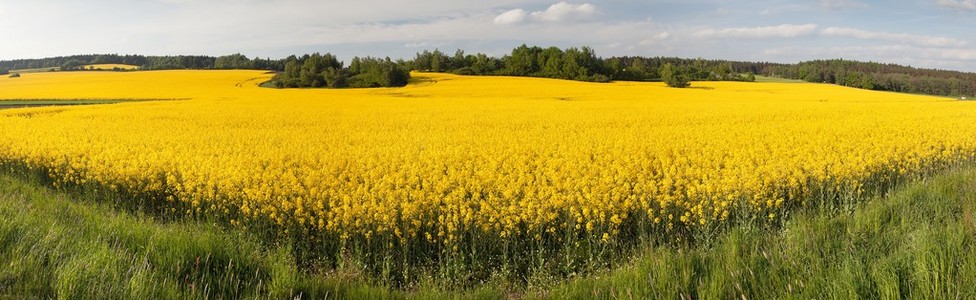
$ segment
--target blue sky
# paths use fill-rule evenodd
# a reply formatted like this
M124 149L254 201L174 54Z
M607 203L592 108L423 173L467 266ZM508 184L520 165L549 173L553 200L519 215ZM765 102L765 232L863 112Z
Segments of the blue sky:
M221 55L240 52L246 55L277 58L310 52L331 52L346 60L355 55L408 57L421 50L438 48L451 54L456 49L500 55L521 44L564 47L589 45L601 56L640 55L783 62L836 58L904 64L920 67L976 71L976 0L910 0L876 1L859 0L755 1L690 0L639 1L625 0L593 1L541 1L527 0L461 1L443 0L417 1L203 0L127 0L79 1L57 0L0 0L0 59L30 58L91 53L145 54L150 55L191 54Z

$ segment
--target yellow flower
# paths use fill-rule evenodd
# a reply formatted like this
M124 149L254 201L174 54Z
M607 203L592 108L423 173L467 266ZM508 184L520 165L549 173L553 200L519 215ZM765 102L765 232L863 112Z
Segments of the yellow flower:
M660 228L711 226L741 212L775 220L779 209L800 205L823 189L856 196L878 187L870 186L880 176L915 176L926 169L976 160L976 103L913 95L875 92L818 84L767 84L728 82L702 82L703 89L667 89L660 83L623 82L598 84L532 78L468 77L443 74L414 74L426 84L386 89L340 90L276 90L256 86L271 76L260 71L156 71L148 72L66 72L32 73L13 79L0 76L0 101L15 99L173 99L108 105L0 110L0 162L14 162L52 173L57 187L84 184L188 205L184 213L221 215L240 227L272 223L293 229L288 234L350 238L419 237L435 243L458 242L473 230L506 238L521 237L541 239L540 231L559 237L561 231L601 232L605 242L638 223Z

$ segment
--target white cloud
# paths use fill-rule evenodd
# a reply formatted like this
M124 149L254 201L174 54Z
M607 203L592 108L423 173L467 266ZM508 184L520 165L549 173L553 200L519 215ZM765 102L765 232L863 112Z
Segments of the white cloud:
M596 13L596 7L593 5L588 3L578 4L572 4L565 2L560 2L550 6L544 11L531 12L531 16L537 20L555 22L585 20L593 17Z
M859 1L853 0L817 0L823 8L834 10L867 8L867 4Z
M440 41L487 40L523 40L538 44L561 43L568 45L589 45L618 43L630 41L634 35L659 39L666 39L672 36L653 23L644 21L636 22L612 22L566 23L555 26L539 26L529 30L516 26L483 26L494 21L498 16L473 14L465 16L399 24L377 23L321 27L312 32L302 33L304 43L323 45L396 41L402 45L419 46L428 46ZM478 35L471 35L471 28L478 28ZM281 40L292 40L298 37L283 36Z
M976 71L976 60L960 60L972 57L976 39L965 34L972 20L942 17L951 6L965 12L976 0L925 0L932 10L908 11L915 5L897 1L882 6L870 0L839 1L785 1L778 5L744 3L726 10L710 5L727 1L691 1L709 4L693 11L675 7L662 12L660 3L646 4L653 1L533 0L463 1L449 0L423 0L395 6L387 0L360 0L353 2L305 0L207 0L79 1L63 0L25 1L0 0L3 24L18 24L0 29L0 40L17 42L17 47L0 47L0 60L90 53L193 54L219 55L238 52L272 58L315 51L330 52L346 59L354 55L409 57L421 49L463 50L501 55L520 43L564 47L590 45L602 56L630 55L698 57L743 60L766 60L773 57L782 62L819 58L852 57L841 50L859 54L858 59L910 63L915 56L931 61L920 65ZM928 22L923 26L896 24L883 28L890 33L837 28L821 33L828 23L859 23L824 7L858 7L850 3L868 3L872 9L862 11L869 18L903 18ZM901 45L909 48L873 48L832 50L831 46L876 46L880 44ZM798 48L778 55L763 55L763 49L789 46ZM104 22L89 16L110 11L114 22ZM828 47L822 55L806 55L805 48ZM44 11L46 18L38 18L20 11ZM713 11L723 12L725 16L712 15ZM940 13L937 4L947 7ZM382 11L375 7L392 7Z
M958 9L972 11L976 11L976 0L936 0L937 5L947 8Z
M546 10L534 11L530 13L521 8L508 10L498 15L493 19L493 23L502 25L522 23L527 21L542 22L565 22L584 21L592 19L598 12L596 6L589 3L573 4L563 1L549 6Z
M641 41L638 45L644 46L648 46L656 44L671 37L671 35L669 32L665 31L666 32L662 32L655 34L649 38Z
M824 36L841 37L846 37L867 40L876 40L933 47L959 47L967 45L965 41L949 38L917 35L901 33L875 32L851 28L831 27L823 29L820 33Z
M697 31L692 35L703 38L750 38L754 39L775 38L790 38L804 36L813 34L818 26L815 24L803 24L799 25L789 24L780 24L782 25L755 27L746 27L717 29L708 29Z
M526 18L528 14L525 10L521 9L514 9L507 11L500 14L493 19L493 23L498 24L506 25L507 24L514 24L523 22Z

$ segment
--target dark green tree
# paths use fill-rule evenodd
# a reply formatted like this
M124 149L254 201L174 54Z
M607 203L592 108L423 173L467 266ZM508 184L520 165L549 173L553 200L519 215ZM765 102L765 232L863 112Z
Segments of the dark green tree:
M346 71L340 68L330 67L323 71L322 76L325 82L327 87L334 88L341 88L348 87Z
M285 65L284 72L275 76L274 80L277 87L282 88L292 88L301 86L300 80L301 68L296 58L293 57L287 61Z
M252 69L255 67L253 62L245 56L239 53L229 55L217 57L214 61L213 67L216 69Z
M496 59L487 55L482 53L479 53L471 58L473 61L470 67L474 75L484 75L493 74L498 71L501 67L501 63Z
M442 72L445 68L449 68L448 59L445 54L436 49L431 53L430 71L437 72Z
M550 47L543 50L536 56L537 64L541 69L541 77L560 78L563 76L564 58L564 52L557 47Z
M405 86L408 82L410 77L409 70L402 68L400 64L392 61L389 58L383 59L369 57L359 58L354 58L355 64L351 64L349 70L351 74L348 79L348 86L361 88L378 87L388 87ZM351 66L355 65L355 72Z
M690 81L688 77L686 68L679 67L674 65L670 63L664 63L660 68L659 72L662 77L662 80L670 87L680 88L684 88L690 86Z
M709 73L708 78L710 80L735 80L737 76L734 71L732 66L730 62L721 62L711 69L713 70Z
M503 60L506 66L506 74L514 76L530 76L539 71L537 60L537 56L541 50L539 47L529 47L524 44L512 50L511 56L503 58Z
M745 77L744 80L744 81L751 82L755 82L756 80L756 76L754 73L750 72L748 72Z
M75 59L70 59L61 65L61 70L69 71L72 70L78 70L82 68L85 64L85 63L79 60Z
M454 55L450 60L451 69L455 70L458 69L469 67L470 65L462 49L457 49Z

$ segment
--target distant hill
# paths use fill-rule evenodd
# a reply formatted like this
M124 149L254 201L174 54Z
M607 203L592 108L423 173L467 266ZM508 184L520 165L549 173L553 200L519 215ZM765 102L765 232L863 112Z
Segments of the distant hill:
M648 57L632 56L601 58L589 47L560 49L556 47L542 47L521 45L502 57L492 57L482 53L468 54L459 49L452 56L438 50L419 52L413 60L398 60L394 63L401 69L471 75L498 75L540 77L599 82L615 80L642 81L661 81L659 69L668 63L682 72L692 81L716 80L765 81L783 79L835 84L865 89L968 98L976 98L976 73L922 68L892 64L837 59L806 61L792 64L664 57ZM173 56L157 56L102 54L91 54L35 59L24 59L0 61L0 74L16 70L39 71L87 69L91 66L124 66L128 70L136 67L140 70L181 69L252 69L285 72L288 64L293 62L295 79L303 72L320 76L324 70L315 69L316 64L305 65L313 55L291 56L282 59L252 58L237 54L216 57L187 55ZM340 61L336 71L346 71L350 68Z

